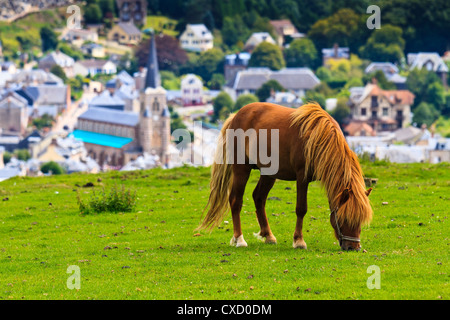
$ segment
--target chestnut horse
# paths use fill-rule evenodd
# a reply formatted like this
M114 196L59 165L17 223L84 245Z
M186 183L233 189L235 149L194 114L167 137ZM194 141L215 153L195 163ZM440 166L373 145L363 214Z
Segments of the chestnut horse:
M261 129L268 131L278 129L278 146L271 146L271 139L267 139L269 153L278 149L278 169L276 173L268 175L261 174L259 181L253 193L253 197L260 229L256 236L268 243L276 243L276 239L270 228L265 210L266 199L276 179L296 181L297 189L296 215L297 219L293 240L293 248L307 248L302 232L303 220L307 210L307 196L308 184L312 181L320 181L327 193L330 210L330 221L342 250L360 250L360 238L361 226L372 219L372 210L368 197L372 189L366 190L361 168L356 155L348 146L337 122L317 104L310 103L295 109L268 103L251 103L229 117L222 126L220 143L216 151L216 158L212 168L209 200L205 210L210 207L202 223L197 229L212 229L220 224L231 206L234 233L230 244L238 247L247 246L241 230L240 215L245 187L252 169L261 170L269 165L261 163L259 156L256 161L250 161L249 152L249 142L245 141L245 161L236 161L236 157L227 158L227 152L236 154L237 144L233 142L233 150L227 147L226 135L228 131L241 129L245 131L254 129L259 139Z

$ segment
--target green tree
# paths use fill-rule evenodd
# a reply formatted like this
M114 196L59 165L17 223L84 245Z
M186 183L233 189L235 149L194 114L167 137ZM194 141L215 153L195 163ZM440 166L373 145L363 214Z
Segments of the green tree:
M233 105L234 104L232 99L231 98L226 92L222 91L217 96L214 100L213 103L213 110L214 112L213 121L217 121L218 119L223 118L224 114L229 113L232 111Z
M63 82L65 82L67 81L67 77L63 69L59 65L55 64L50 68L50 72L63 80Z
M360 47L359 51L362 57L374 61L387 61L395 63L400 61L404 55L403 52L405 45L405 41L403 38L403 32L401 28L393 25L383 25L382 29L376 29L369 38L364 46Z
M285 91L285 88L277 81L273 79L264 83L256 92L256 96L258 97L259 101L265 102L271 95L271 91L278 92Z
M444 110L446 102L445 90L443 86L440 81L436 81L431 84L428 87L426 101L434 106L437 111L441 112Z
M362 39L367 31L368 30L362 31L362 16L351 9L347 8L343 8L332 15L326 18L316 21L309 31L308 36L314 43L318 49L326 47L331 47L336 43L343 47L350 47L350 51L354 51L363 43Z
M408 89L415 95L414 103L413 108L413 112L417 106L422 102L434 102L429 100L431 96L429 93L429 90L432 84L440 81L439 77L433 72L429 71L424 68L420 69L415 68L410 71L407 77L406 84Z
M57 163L53 161L52 161L44 163L41 167L41 172L45 173L46 174L51 172L51 173L55 175L59 175L65 173L65 170Z
M18 149L14 151L14 156L19 160L26 161L30 159L32 157L27 149Z
M429 128L439 117L439 111L436 110L433 105L425 102L421 102L414 111L413 122L416 122L420 127L422 124L426 124Z
M86 6L84 12L84 18L86 23L88 23L93 24L102 22L102 16L103 18L102 11L97 3L93 3Z
M243 107L248 104L255 102L258 102L258 97L252 94L241 94L237 99L234 105L233 112L238 111Z
M3 163L5 164L9 163L12 157L11 153L7 151L6 150L3 154Z
M225 83L225 79L223 74L221 73L213 73L210 80L207 83L208 88L212 90L220 90Z
M214 73L221 73L223 66L225 56L222 50L218 48L213 48L208 50L201 53L197 63L197 69L195 73L202 77L206 82L210 81Z
M377 70L377 71L367 74L363 76L363 82L365 83L372 82L374 78L375 79L379 87L385 90L395 90L396 88L395 84L391 82L388 81L383 71L381 70Z
M42 51L52 50L56 49L56 48L58 44L58 40L56 35L53 31L49 26L45 26L40 29L40 34L42 47Z
M351 112L350 108L347 104L348 99L344 97L340 97L342 98L338 98L336 108L330 112L332 116L339 124L342 127L348 117L350 116Z
M287 67L308 67L313 69L317 66L318 62L318 53L313 42L310 39L304 38L294 40L290 43L289 48L285 50L285 58Z
M315 102L319 104L323 109L326 109L326 99L324 95L322 93L314 91L315 90L308 90L305 95L305 96L303 100L306 102Z
M267 67L273 70L279 70L285 66L285 61L282 53L280 49L277 45L264 41L257 46L252 53L249 63L249 67Z

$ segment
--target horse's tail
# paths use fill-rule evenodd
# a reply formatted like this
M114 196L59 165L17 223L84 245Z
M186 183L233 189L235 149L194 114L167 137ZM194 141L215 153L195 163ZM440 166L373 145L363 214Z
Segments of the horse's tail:
M213 165L212 164L210 187L210 194L208 202L202 213L204 213L209 206L209 209L201 225L196 230L206 229L210 231L219 225L230 208L229 203L229 195L231 190L233 177L232 174L232 167L231 163L227 163L226 146L226 130L229 128L234 117L232 113L225 122L221 130L218 144Z

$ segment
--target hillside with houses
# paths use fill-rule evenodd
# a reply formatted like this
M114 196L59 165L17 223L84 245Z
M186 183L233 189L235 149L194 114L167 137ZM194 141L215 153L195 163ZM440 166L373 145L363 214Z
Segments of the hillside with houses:
M185 165L211 165L218 132L227 116L251 102L264 101L295 108L314 100L337 120L352 150L371 159L387 159L393 162L450 162L450 38L447 31L450 21L446 16L427 21L430 1L378 1L381 11L381 27L372 29L367 26L369 1L328 1L284 0L277 1L239 0L222 1L214 0L92 0L82 1L22 0L2 4L0 10L0 181L15 176L118 170L134 170L158 167L168 168ZM176 129L187 129L189 134L181 144ZM441 1L433 10L448 12L450 5ZM77 13L66 9L72 4L80 8L80 16L72 16Z

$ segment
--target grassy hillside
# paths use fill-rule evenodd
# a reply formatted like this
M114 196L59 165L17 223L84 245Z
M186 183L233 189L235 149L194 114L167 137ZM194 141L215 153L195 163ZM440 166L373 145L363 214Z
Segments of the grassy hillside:
M183 168L94 175L80 174L35 178L15 178L0 183L0 261L0 299L449 299L449 209L450 165L407 164L363 166L367 176L380 178L371 195L375 215L371 225L363 228L361 236L364 252L341 252L330 225L326 195L316 182L309 189L309 210L304 222L304 232L308 250L293 250L292 239L295 223L295 182L278 181L269 196L279 198L267 201L267 211L272 230L279 241L277 245L266 245L252 236L258 229L251 193L258 179L258 172L253 172L246 191L242 217L243 233L250 247L236 248L228 245L232 234L231 216L225 218L230 222L208 234L193 236L209 194L209 168ZM122 183L137 190L138 197L137 206L132 213L110 213L80 215L76 195L86 200L92 191ZM71 265L79 266L81 273L81 289L69 290L66 285L69 275L66 268ZM381 289L367 289L367 267L377 265L381 271ZM82 187L90 181L95 187Z

